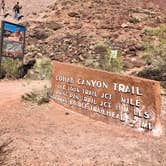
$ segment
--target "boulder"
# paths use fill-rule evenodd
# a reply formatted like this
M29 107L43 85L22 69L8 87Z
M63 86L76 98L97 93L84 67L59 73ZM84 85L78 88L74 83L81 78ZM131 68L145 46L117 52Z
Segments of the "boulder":
M61 24L54 21L48 21L50 22L46 22L46 27L55 31L62 28L63 26Z
M29 35L31 38L35 38L39 40L43 40L48 38L50 35L48 30L46 29L38 28L36 28L32 30Z
M80 18L80 17L79 13L75 12L72 12L68 13L69 18L70 17L73 17Z

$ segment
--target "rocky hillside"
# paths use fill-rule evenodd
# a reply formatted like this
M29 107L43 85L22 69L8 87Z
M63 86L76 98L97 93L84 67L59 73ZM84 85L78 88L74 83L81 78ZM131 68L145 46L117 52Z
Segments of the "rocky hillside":
M53 0L22 0L20 1L19 2L22 7L21 12L21 13L25 15L23 16L27 16L25 17L28 18L28 16L34 13L38 13L46 9L48 5L52 4ZM12 13L12 9L13 7L16 3L17 2L19 1L15 0L5 0L6 6L8 12Z
M166 33L166 29L165 5L164 0L123 0L125 1L117 0L64 0L48 1L44 0L28 1L24 0L21 2L23 5L23 12L26 17L22 20L23 24L27 26L28 31L27 36L27 48L26 52L28 57L45 56L61 61L73 63L78 63L86 66L110 70L110 67L104 68L106 61L110 55L110 50L118 50L120 57L121 63L116 66L119 68L123 67L123 72L130 74L136 74L146 66L154 66L153 59L159 58L153 51L149 53L149 47L151 48L152 45L160 48L157 53L165 56L164 51L166 47L164 37ZM10 0L7 4L12 4L14 0ZM155 30L161 34L159 34L154 32ZM42 6L39 8L39 3Z
M58 53L64 61L73 61L73 57L75 60L74 61L78 62L89 54L93 54L94 48L95 46L104 42L108 42L112 47L116 47L122 50L123 55L128 57L132 56L137 55L137 51L143 49L141 43L143 39L144 35L144 30L148 27L156 27L161 24L165 24L165 17L164 15L157 6L150 2L140 1L125 1L117 0L111 1L105 0L99 1L101 0L70 1L58 1L51 5L46 12L41 13L37 16L38 20L32 20L30 23L30 28L33 27L29 35L31 37L30 44L36 40L37 40L37 46L39 49L42 44L42 53L51 55L56 54L57 57ZM44 44L47 47L43 47L43 42Z

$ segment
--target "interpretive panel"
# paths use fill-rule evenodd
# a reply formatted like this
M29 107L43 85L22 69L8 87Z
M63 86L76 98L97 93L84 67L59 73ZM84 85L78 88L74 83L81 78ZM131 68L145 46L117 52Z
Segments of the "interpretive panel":
M4 21L2 23L1 41L1 55L4 57L19 58L23 58L24 56L25 38L25 27L20 25Z

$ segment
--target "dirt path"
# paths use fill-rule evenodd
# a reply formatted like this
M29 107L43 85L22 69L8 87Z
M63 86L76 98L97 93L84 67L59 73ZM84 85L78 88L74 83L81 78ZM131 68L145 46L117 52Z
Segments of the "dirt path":
M11 104L13 102L20 102L20 96L30 91L35 90L39 90L44 86L48 84L48 81L35 81L25 80L20 81L14 80L16 81L1 81L0 84L0 94L1 98L0 103L0 108L2 108L2 106L6 107L6 103L10 103Z
M0 165L17 166L112 166L166 166L166 127L163 128L163 135L159 138L146 135L143 136L141 133L135 134L128 129L116 126L114 124L108 125L101 122L92 120L87 117L71 112L52 102L41 106L38 106L34 104L21 102L21 95L33 89L39 89L48 83L44 81L4 81L0 83L0 145L10 140L11 140L10 144L4 149L10 153L2 155L6 155L5 163ZM162 123L166 125L166 114L163 113L162 119Z
M9 14L6 18L2 17L2 13L0 11L0 21L3 20L9 21L10 22L17 23L17 24L21 22L22 20L23 22L29 20L31 18L32 20L33 16L36 20L38 18L38 14L41 12L46 10L48 6L54 3L56 1L50 0L23 0L19 1L20 6L22 6L22 9L20 10L20 14L24 16L18 23L18 21L14 19L14 15L13 8L17 1L15 0L5 0L6 5L5 14L9 13Z
M24 13L22 14L26 15L39 12L44 10L51 4L55 2L56 1L50 0L20 0L22 1L18 1L20 2L20 6L22 6L21 13ZM14 5L15 5L17 1L15 0L5 0L6 4L7 9L8 7L8 12L12 12L12 9Z

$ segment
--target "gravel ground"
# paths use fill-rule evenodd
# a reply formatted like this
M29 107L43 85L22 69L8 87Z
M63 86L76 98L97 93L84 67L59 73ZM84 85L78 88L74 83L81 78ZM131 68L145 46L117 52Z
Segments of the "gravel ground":
M24 93L33 90L31 89L41 88L48 83L34 82L20 81L8 82L4 81L0 83L0 93L1 97L0 106L0 145L5 145L2 150L0 147L0 161L6 161L0 165L15 166L91 166L166 166L166 117L165 110L162 113L163 135L159 137L154 137L148 134L136 133L130 129L118 126L114 124L110 125L97 121L95 121L85 116L71 112L52 102L41 106L35 104L25 103L21 102L20 97ZM166 99L163 95L163 109L165 109L166 104Z

